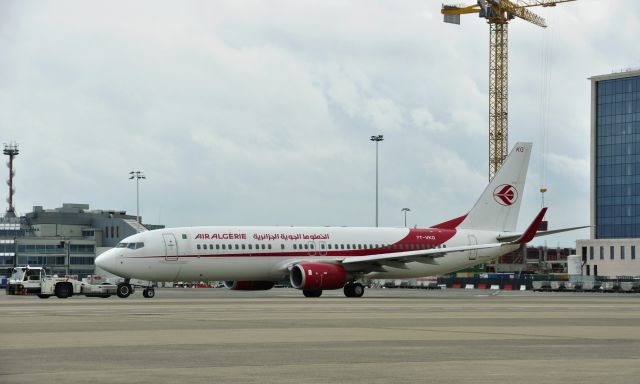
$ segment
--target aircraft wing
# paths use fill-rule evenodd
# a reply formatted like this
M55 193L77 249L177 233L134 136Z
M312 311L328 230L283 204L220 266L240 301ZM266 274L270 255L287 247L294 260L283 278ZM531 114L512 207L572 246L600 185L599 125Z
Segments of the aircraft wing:
M503 246L525 244L530 241L534 237L539 226L548 208L544 207L538 214L523 234L516 236L512 241L483 244L452 247L413 251L399 252L388 254L381 254L362 256L349 257L342 260L342 265L356 265L369 264L372 271L379 270L384 271L384 266L404 269L409 268L404 265L408 262L418 262L432 264L436 263L435 258L442 257L449 253L498 248Z
M340 262L344 265L371 264L377 264L383 266L388 266L402 269L407 268L404 264L408 262L418 262L430 264L435 264L434 259L442 257L449 253L496 248L509 244L507 243L493 243L486 244L463 246L411 251L359 256L345 258Z
M543 231L537 231L534 235L534 237L538 237L543 236L559 233L580 229L592 227L589 225L581 226L565 228ZM510 236L501 236L497 239L502 242L509 242L516 239L521 235L514 235Z

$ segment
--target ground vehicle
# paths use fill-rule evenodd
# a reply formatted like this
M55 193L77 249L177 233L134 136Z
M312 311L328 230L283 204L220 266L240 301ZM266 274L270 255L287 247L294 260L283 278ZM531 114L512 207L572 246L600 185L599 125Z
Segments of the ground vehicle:
M78 280L53 276L49 276L44 268L40 267L20 266L11 269L11 276L8 281L6 291L8 295L23 295L34 294L41 298L48 298L54 295L59 298L66 298L76 295L80 295L106 298L116 293L116 286L111 284L92 285Z

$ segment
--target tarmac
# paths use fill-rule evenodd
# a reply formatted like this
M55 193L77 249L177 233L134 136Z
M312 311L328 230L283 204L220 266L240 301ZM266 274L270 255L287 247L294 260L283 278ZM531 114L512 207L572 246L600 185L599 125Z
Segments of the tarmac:
M140 290L127 299L74 297L65 299L0 295L0 383L347 383L609 383L640 384L640 294L562 293L545 293L450 289L444 290L368 289L363 298L344 298L341 291L325 291L321 298L304 298L299 290L279 288L262 292L240 292L221 289L175 289L157 289L155 299L143 299Z

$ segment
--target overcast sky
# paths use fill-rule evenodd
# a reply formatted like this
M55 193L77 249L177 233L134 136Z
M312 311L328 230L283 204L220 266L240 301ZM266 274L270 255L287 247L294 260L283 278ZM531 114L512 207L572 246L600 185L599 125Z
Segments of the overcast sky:
M380 149L380 226L403 226L402 207L409 207L408 225L428 226L462 214L470 209L488 181L488 24L474 15L462 15L462 26L442 23L441 1L420 0L224 1L1 1L0 6L0 142L17 141L21 150L16 162L16 207L19 214L29 213L35 204L54 209L65 202L88 203L92 208L136 211L136 186L127 173L142 169L148 178L139 185L142 221L167 225L319 225L373 226L375 221L375 145L368 137L383 133ZM516 18L509 26L509 142L531 141L535 144L518 227L524 228L541 207L540 185L550 188L545 197L551 228L589 224L589 149L590 77L640 65L640 1L580 0L548 8L530 9L548 20L547 30ZM549 245L574 246L573 239L589 237L585 230L545 239ZM1 187L0 197L7 198L7 187Z

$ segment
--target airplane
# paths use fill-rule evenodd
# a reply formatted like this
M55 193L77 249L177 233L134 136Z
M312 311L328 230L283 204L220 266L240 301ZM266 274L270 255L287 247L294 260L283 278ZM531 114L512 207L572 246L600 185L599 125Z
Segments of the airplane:
M289 281L294 288L302 290L305 297L320 297L323 290L343 289L345 297L362 297L367 279L388 279L411 278L444 274L488 262L517 249L537 236L557 233L585 227L577 227L546 231L537 231L548 208L543 208L523 233L515 232L533 143L517 143L496 175L467 214L427 228L301 227L215 226L168 228L139 233L126 238L115 247L98 256L95 261L96 266L125 279L117 287L117 296L126 299L133 291L131 279L154 281L223 281L226 287L233 290L266 290L281 282ZM156 296L151 284L143 290L143 297L148 298Z

